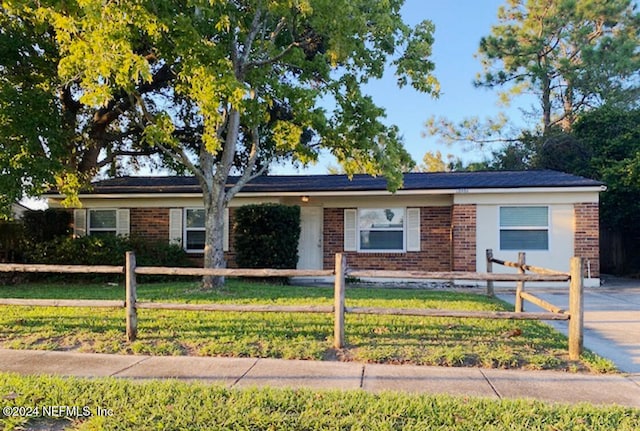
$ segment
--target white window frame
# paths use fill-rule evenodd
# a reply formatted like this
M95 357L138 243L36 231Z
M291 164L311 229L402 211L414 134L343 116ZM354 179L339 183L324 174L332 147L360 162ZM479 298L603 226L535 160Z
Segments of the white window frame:
M91 236L96 232L106 232L110 233L112 232L115 237L118 233L118 209L114 208L95 208L87 210L87 217L86 221L87 225L87 235ZM113 211L115 218L115 226L112 228L95 228L91 226L91 213L97 211Z
M407 207L394 207L394 208L403 210L402 240L403 244L401 249L363 249L361 245L361 232L364 230L369 231L372 229L360 229L360 216L363 211L380 210L387 209L391 207L370 207L364 208L357 208L356 219L356 231L357 251L360 253L407 253ZM378 228L374 231L399 231L399 228Z
M206 227L199 228L187 227L187 215L188 211L199 210L204 211L204 207L186 207L182 209L182 241L184 250L188 253L192 253L199 254L204 253L204 249L190 249L188 248L187 232L200 231L205 231ZM229 251L229 209L225 207L223 218L224 216L223 243L223 251Z
M530 205L502 205L498 207L498 218L497 222L498 226L498 243L500 251L520 251L543 252L551 250L551 207L548 205L538 205L532 204ZM525 225L521 226L502 226L501 215L501 209L504 208L534 208L545 207L547 211L547 226L529 226ZM515 249L503 249L501 242L501 234L503 230L508 231L512 231L516 230L523 231L537 231L546 230L547 234L547 248L545 249L540 248L532 249L523 248Z
M188 208L184 208L183 215L183 238L184 248L187 253L203 253L205 249L191 249L187 248L188 246L188 241L187 232L200 231L204 232L206 229L206 227L199 228L187 227L187 213L190 211L204 211L204 208L200 207L190 207Z

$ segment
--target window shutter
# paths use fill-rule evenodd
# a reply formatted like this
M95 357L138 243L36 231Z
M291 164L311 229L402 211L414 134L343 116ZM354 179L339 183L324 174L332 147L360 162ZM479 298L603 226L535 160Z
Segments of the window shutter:
M121 236L129 236L130 232L130 209L117 209L116 212L116 235Z
M420 217L420 208L408 208L406 212L407 218L407 231L406 229L407 237L407 251L421 251L421 240Z
M169 210L169 243L172 244L182 245L183 231L182 225L183 217L183 212L181 208L173 208Z
M344 209L344 251L357 251L357 210L353 209Z
M229 238L230 234L229 223L229 209L225 207L224 212L224 218L223 239L223 251L229 251Z
M73 213L74 215L74 237L76 238L85 236L87 233L87 213L85 209L75 209Z

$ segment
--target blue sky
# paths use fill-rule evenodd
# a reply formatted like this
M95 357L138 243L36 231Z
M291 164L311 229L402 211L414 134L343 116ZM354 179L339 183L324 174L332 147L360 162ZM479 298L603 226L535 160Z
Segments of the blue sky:
M435 74L441 85L441 96L437 100L408 88L397 89L392 69L388 71L383 79L369 84L364 91L379 105L387 110L387 123L399 126L406 147L416 161L420 162L425 152L440 150L444 156L450 153L469 161L480 161L485 153L478 149L463 148L462 144L449 146L439 143L436 137L424 137L425 121L433 115L445 117L452 120L461 120L466 117L477 116L484 118L505 110L512 121L520 124L522 116L517 105L512 105L508 110L498 105L498 91L474 87L472 83L477 73L482 70L481 63L474 55L477 51L481 37L489 34L492 25L497 24L497 13L499 6L505 4L505 0L406 0L402 11L405 22L413 26L425 19L431 20L436 28L432 59L436 65ZM332 162L331 158L322 158L317 165L306 169L305 173L325 173ZM275 167L271 173L279 174L302 173L289 167Z

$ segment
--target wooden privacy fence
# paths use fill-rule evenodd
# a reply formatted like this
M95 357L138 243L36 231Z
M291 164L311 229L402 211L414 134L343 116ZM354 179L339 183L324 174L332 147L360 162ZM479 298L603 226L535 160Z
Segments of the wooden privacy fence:
M497 263L518 268L518 274L493 273L489 265L487 273L463 272L385 271L381 270L348 270L345 255L336 253L334 270L246 269L219 269L152 267L137 267L134 253L127 252L125 266L28 265L14 264L0 264L0 272L100 273L125 274L125 300L78 300L36 299L0 299L0 305L95 307L117 307L126 309L126 334L129 341L135 340L137 336L138 309L186 310L195 311L325 313L334 313L334 347L342 349L345 345L345 313L362 314L389 315L526 320L570 320L569 345L569 355L572 360L578 359L582 350L582 267L580 258L571 258L571 274L536 268L517 263L501 261L488 257L487 263ZM137 275L215 276L236 277L334 277L334 306L284 305L256 305L165 303L137 301ZM529 300L545 308L548 312L524 312L521 305L515 312L499 311L458 311L438 309L411 309L368 307L347 307L345 300L346 275L353 277L475 281L487 281L488 291L493 294L493 282L515 282L522 286L517 289L516 305L519 298ZM528 281L543 282L554 282L570 280L570 311L566 312L524 292L524 283ZM535 273L526 274L526 269Z

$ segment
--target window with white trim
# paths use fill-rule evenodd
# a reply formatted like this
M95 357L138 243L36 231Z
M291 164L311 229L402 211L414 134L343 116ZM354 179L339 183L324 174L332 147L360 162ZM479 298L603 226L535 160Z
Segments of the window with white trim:
M170 210L170 242L177 243L182 243L185 251L193 253L203 253L205 246L206 229L205 226L205 210L202 208L178 208ZM229 251L229 209L225 208L223 216L224 217L223 240L223 251Z
M117 210L113 209L90 209L88 212L88 233L92 236L97 236L116 235L118 231L117 220Z
M500 250L517 250L521 251L530 250L549 250L549 206L504 206L499 208L500 226Z
M370 252L381 251L387 252L392 251L405 252L405 208L367 208L358 210L358 250Z
M184 225L185 229L185 250L188 252L203 252L205 245L205 209L187 208L184 213L185 215L185 221Z

